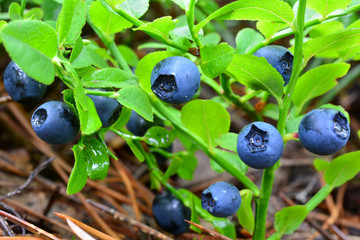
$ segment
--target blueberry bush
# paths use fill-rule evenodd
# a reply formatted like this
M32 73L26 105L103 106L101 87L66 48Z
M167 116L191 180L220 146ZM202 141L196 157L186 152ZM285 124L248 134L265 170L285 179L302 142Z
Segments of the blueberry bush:
M256 239L281 239L283 235L293 233L305 219L332 191L354 177L360 170L360 151L347 152L343 149L350 135L350 116L341 106L328 103L355 78L347 72L354 70L349 62L360 61L360 23L356 12L360 10L360 0L286 0L246 0L228 1L223 6L212 0L160 0L161 4L178 9L182 15L153 17L148 0L22 0L10 2L6 20L0 21L0 40L11 59L30 78L38 82L38 86L51 85L57 77L64 85L63 102L49 102L37 108L31 120L35 131L43 140L53 144L61 144L72 141L75 162L67 187L67 194L75 194L83 189L88 179L101 180L105 178L110 164L109 157L116 158L105 143L105 132L113 132L125 141L139 162L144 162L150 172L151 186L155 191L165 187L167 196L182 205L179 211L198 224L200 218L212 224L219 233L235 239L236 233L234 221L224 217L237 213L239 224ZM318 158L314 161L315 168L323 174L326 184L304 204L286 207L275 213L274 234L266 234L266 219L276 171L281 165L281 156L289 141L299 141L298 133L306 149L318 155L331 155L331 161ZM214 171L230 173L244 189L231 188L234 193L226 195L227 187L204 192L206 206L235 206L213 215L203 208L201 199L186 189L175 189L167 180L175 174L186 180L191 180L198 163L194 153L199 150L206 154ZM146 36L137 48L147 49L147 54L139 59L134 49L118 41L117 36L131 35L139 32ZM242 112L251 123L240 132L229 132L232 120L230 113L234 110ZM249 166L263 172L261 187L252 182L247 175ZM241 28L234 39L226 26L230 19L234 23L247 22L249 27ZM187 231L188 224L176 223L163 229L175 233ZM160 170L154 153L170 159L170 163L165 170ZM185 149L179 152L166 151L177 138ZM210 98L199 97L203 87L210 88L215 94ZM145 127L130 122L137 116ZM156 205L154 215L165 210ZM26 86L14 83L20 92ZM234 92L234 86L243 90ZM191 218L186 210L191 208ZM12 87L8 95L15 91ZM280 42L285 46L274 45ZM192 226L193 231L200 231Z

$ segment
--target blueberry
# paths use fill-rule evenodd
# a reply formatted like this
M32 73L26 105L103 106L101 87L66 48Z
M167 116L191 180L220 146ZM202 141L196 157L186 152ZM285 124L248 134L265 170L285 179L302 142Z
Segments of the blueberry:
M189 223L185 222L184 219L190 220L191 216L191 210L187 207L171 193L165 190L163 193L157 194L153 202L152 207L152 211L156 221L161 228L170 233L175 234L180 234L189 231Z
M289 82L291 76L292 70L293 60L293 56L291 52L289 51L284 47L276 45L269 45L271 46L266 46L262 48L261 48L254 53L255 56L260 57L264 57L268 62L270 64L281 74L285 82L284 86L286 86Z
M161 126L163 125L163 121L159 118L155 116L154 117L154 121L152 122L145 120L144 118L134 111L132 111L130 118L127 124L127 127L129 131L133 134L137 136L143 136L149 128L153 127L154 126Z
M36 134L43 140L49 143L54 144L64 144L69 142L74 139L79 131L79 122L78 118L71 110L68 105L62 102L56 101L51 101L43 104L35 110L32 116L31 121L32 126Z
M14 101L24 104L32 104L38 102L44 95L46 91L47 87L46 85L39 82L28 76L15 62L11 61L6 68L4 72L4 85L5 89Z
M189 101L196 93L199 88L200 84L200 73L196 65L190 60L184 57L175 56L173 57L169 57L157 63L153 70L151 74L151 89L162 101L173 104L181 104Z
M247 125L241 130L238 137L237 148L238 154L241 160L247 165L253 168L260 169L264 169L273 166L280 158L282 154L283 150L283 141L282 137L276 128L271 125L267 123L258 121Z
M349 124L347 119L342 112L331 108L319 108L313 110L306 114L304 118L300 122L298 134L301 142L306 149L311 152L320 155L329 155L334 153L344 147L348 140L350 135L350 129Z
M91 98L94 103L97 112L99 116L102 123L102 127L105 128L110 126L119 118L121 111L122 108L120 104L116 99L103 96L91 95L86 95ZM103 89L93 89L95 90L99 90L104 91Z
M218 217L227 217L233 215L239 208L241 204L241 197L238 189L233 185L227 182L217 182L213 184L206 189L202 193L202 197L201 201L202 205L202 208L206 209L211 215Z

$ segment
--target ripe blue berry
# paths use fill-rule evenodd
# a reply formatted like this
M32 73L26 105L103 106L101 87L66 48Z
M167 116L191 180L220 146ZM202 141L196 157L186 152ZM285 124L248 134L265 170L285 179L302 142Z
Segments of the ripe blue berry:
M233 215L239 208L241 204L241 197L238 189L233 185L227 182L216 182L210 186L202 192L202 198L201 200L202 204L202 208L206 209L211 215L218 217L227 217Z
M189 223L185 222L184 219L190 220L191 216L191 210L187 207L170 192L165 191L155 196L152 206L152 211L155 219L159 226L166 231L173 234L180 234L189 231Z
M78 118L65 103L57 101L51 101L43 104L35 110L32 116L31 121L32 126L36 134L43 140L49 143L54 144L64 144L69 142L74 139L77 134L79 130L79 122Z
M276 128L271 125L267 123L258 121L247 125L241 130L238 137L237 148L238 154L241 160L247 165L253 168L260 169L264 169L270 167L276 163L280 158L282 154L283 150L283 140L280 134Z
M102 127L105 128L111 126L119 117L122 109L120 104L116 99L103 96L91 95L86 95L91 98L94 103L97 112L102 123ZM101 90L103 89L98 89Z
M149 128L153 127L154 126L161 126L163 125L163 121L159 118L155 116L154 117L154 121L152 122L145 120L144 118L134 111L132 111L130 118L127 124L127 127L129 131L133 134L137 136L143 136Z
M329 155L334 153L344 147L348 140L350 135L350 127L347 119L342 112L331 108L319 108L313 110L306 114L304 118L300 122L298 134L301 142L306 149L311 152L320 155Z
M284 47L276 45L269 45L271 46L266 46L262 48L261 48L254 53L255 56L260 57L264 57L268 62L270 64L281 74L285 82L284 86L286 86L289 82L291 76L292 70L293 60L293 56L291 52L289 51Z
M33 79L26 74L15 62L11 61L6 68L4 72L4 85L5 89L14 101L24 104L32 104L38 102L44 95L46 91L47 87L46 85L39 82Z
M151 89L162 101L173 104L181 104L189 101L196 93L200 85L200 73L196 65L190 60L184 57L176 56L172 57L169 57L157 63L153 70L151 74Z

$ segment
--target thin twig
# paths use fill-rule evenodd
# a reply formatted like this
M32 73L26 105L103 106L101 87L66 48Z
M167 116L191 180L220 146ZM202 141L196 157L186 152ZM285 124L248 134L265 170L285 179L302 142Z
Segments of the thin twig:
M3 207L1 208L11 213L17 217L21 219L22 218L20 214L17 211L7 204L3 202L0 202L0 207ZM24 235L25 237L25 232L26 232L24 228L22 226L21 228L23 237Z
M61 239L57 237L34 225L26 221L15 216L4 211L0 210L0 216L1 216L14 223L18 225L23 227L29 231L46 239L53 240L61 240Z
M15 236L15 233L14 233L9 225L6 220L2 217L0 217L0 227L2 231L3 231L6 236L11 236L11 237Z
M205 232L206 232L215 237L218 239L228 240L232 240L232 239L218 233L201 225L190 221L185 219L184 221L185 221L194 226Z
M28 187L37 175L40 172L50 164L50 163L56 158L52 157L38 165L30 174L28 178L25 183L20 186L15 190L6 194L6 195L0 198L0 201L2 201L8 198L10 198L16 195L21 193L26 187Z
M331 223L330 227L333 232L342 240L349 240L349 239L336 225L332 224Z
M92 205L97 208L107 213L112 216L116 219L122 222L124 222L140 230L145 233L153 236L156 238L163 240L173 240L173 239L158 231L146 225L119 212L104 205L98 203L89 199L87 201Z
M9 96L8 95L6 96L0 97L0 105L5 104L14 100Z

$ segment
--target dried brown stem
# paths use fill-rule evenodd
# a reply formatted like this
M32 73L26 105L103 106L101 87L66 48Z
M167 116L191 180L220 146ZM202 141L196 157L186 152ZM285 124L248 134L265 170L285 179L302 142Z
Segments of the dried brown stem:
M205 232L206 232L215 237L218 239L229 240L231 240L231 238L229 238L210 229L206 228L205 227L201 225L190 221L185 219L184 221L185 221L194 226Z

